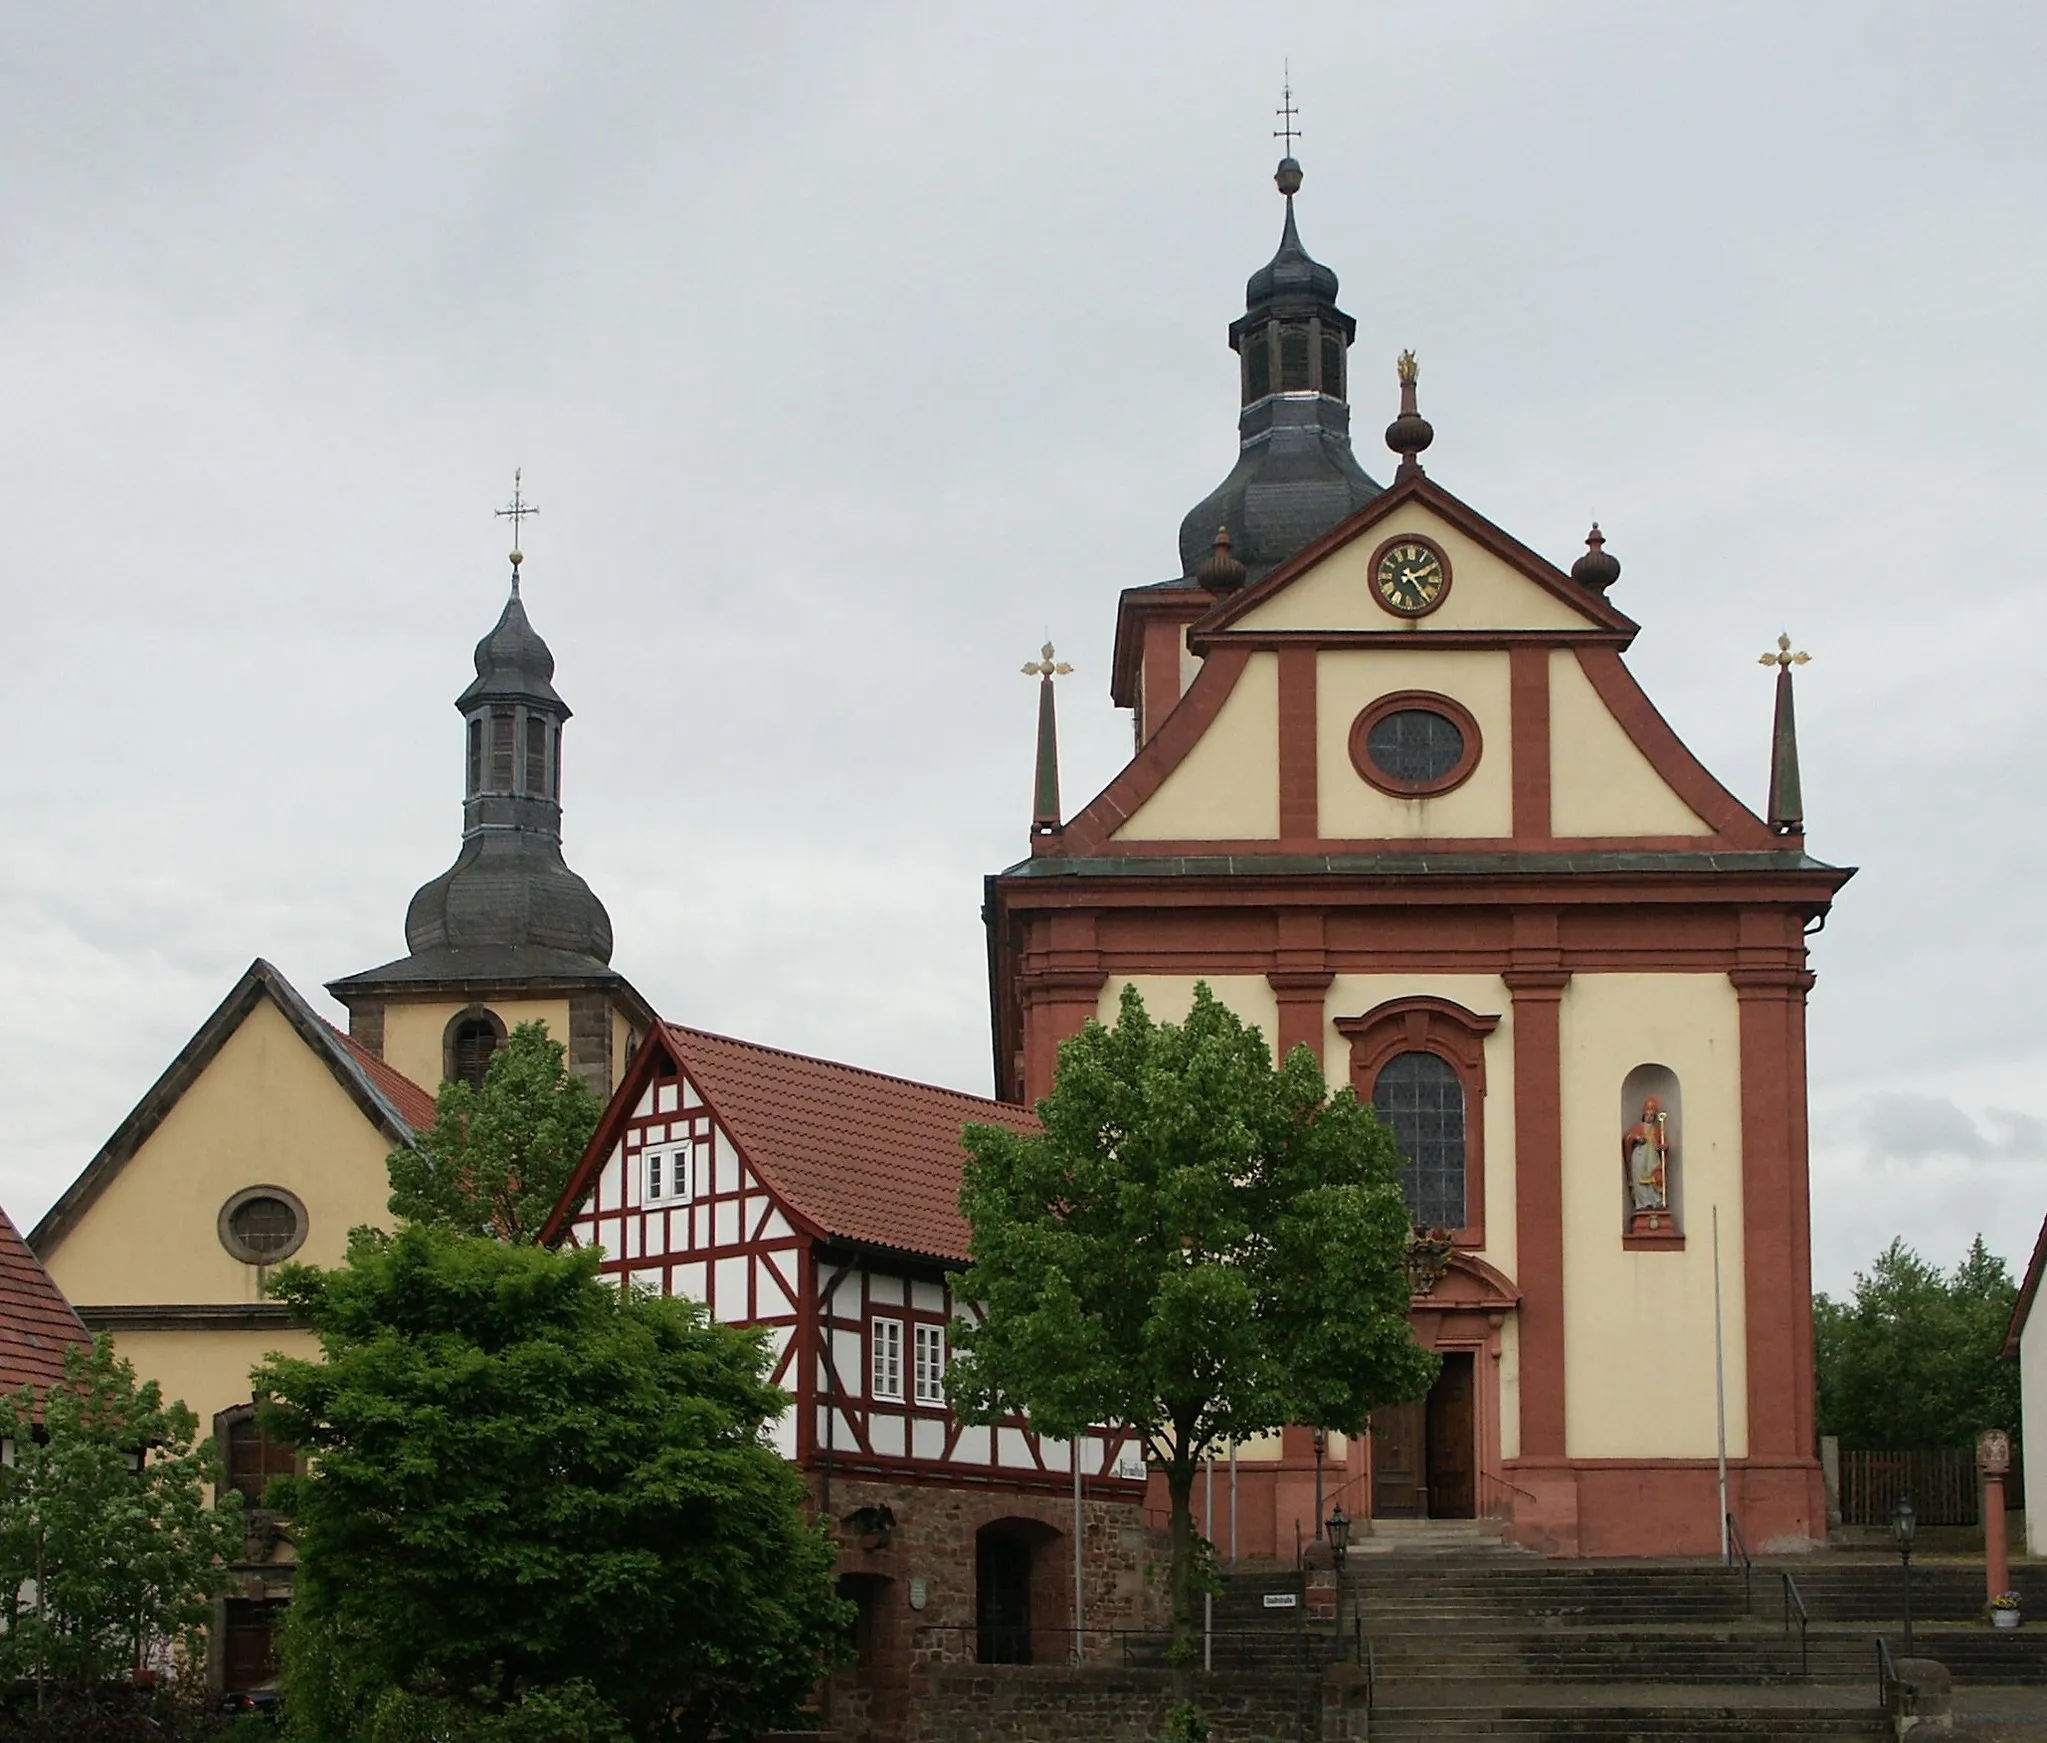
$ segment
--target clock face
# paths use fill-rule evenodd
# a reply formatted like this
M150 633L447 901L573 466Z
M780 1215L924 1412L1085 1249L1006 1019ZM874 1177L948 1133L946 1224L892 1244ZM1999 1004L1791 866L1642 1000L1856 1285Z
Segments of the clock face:
M1418 617L1436 608L1448 587L1449 573L1441 553L1428 543L1413 539L1396 539L1381 550L1372 576L1379 599L1386 608L1402 616Z

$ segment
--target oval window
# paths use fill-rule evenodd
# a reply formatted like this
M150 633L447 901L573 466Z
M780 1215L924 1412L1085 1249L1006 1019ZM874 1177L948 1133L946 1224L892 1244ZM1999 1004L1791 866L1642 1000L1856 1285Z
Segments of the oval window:
M1404 786L1431 786L1447 777L1464 758L1465 740L1460 728L1448 717L1429 709L1409 708L1386 714L1373 724L1367 735L1367 753L1375 768L1391 782Z
M1359 774L1372 785L1399 798L1420 798L1447 792L1464 782L1476 767L1481 748L1478 724L1466 708L1452 699L1432 692L1408 692L1385 695L1356 717L1350 736L1351 758Z
M265 1265L280 1261L294 1253L305 1240L306 1214L296 1195L277 1187L256 1187L235 1194L221 1210L218 1229L223 1244L232 1255L248 1264Z

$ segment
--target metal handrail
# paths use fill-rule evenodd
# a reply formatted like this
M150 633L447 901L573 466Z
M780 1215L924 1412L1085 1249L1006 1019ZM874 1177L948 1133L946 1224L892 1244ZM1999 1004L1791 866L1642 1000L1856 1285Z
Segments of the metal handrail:
M1744 1576L1744 1617L1753 1617L1752 1577L1753 1561L1739 1526L1732 1513L1727 1513L1724 1517L1732 1550L1739 1554Z
M1784 1631L1788 1634L1794 1609L1798 1620L1801 1651L1801 1679L1809 1680L1808 1614L1807 1607L1795 1580L1789 1571L1780 1569L1784 1600Z
M1891 1711L1891 1692L1899 1686L1897 1671L1886 1641L1880 1633L1875 1637L1879 1702L1881 1708L1887 1712Z
M1372 1640L1367 1636L1361 1636L1362 1660L1365 1676L1366 1709L1368 1721L1374 1709L1376 1692L1376 1658Z

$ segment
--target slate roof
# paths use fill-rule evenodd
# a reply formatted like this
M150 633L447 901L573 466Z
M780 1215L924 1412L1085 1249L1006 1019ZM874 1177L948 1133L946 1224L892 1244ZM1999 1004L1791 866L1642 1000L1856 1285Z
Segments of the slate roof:
M1034 1114L1022 1107L704 1031L662 1023L642 1042L554 1219L558 1224L577 1208L652 1076L664 1048L678 1062L762 1180L800 1220L824 1237L956 1262L969 1259L970 1231L958 1208L964 1154L960 1140L965 1123L987 1123L1028 1135L1041 1129Z
M0 1391L11 1395L27 1384L41 1392L62 1378L64 1350L71 1344L89 1342L89 1335L81 1320L29 1248L4 1210L0 1210Z

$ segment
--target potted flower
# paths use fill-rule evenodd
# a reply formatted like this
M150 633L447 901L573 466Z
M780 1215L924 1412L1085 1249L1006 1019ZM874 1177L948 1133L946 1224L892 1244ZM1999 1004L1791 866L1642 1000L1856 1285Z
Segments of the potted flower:
M1993 1626L2002 1629L2016 1629L2020 1623L2020 1594L2015 1590L2006 1590L1992 1599L1989 1605Z

